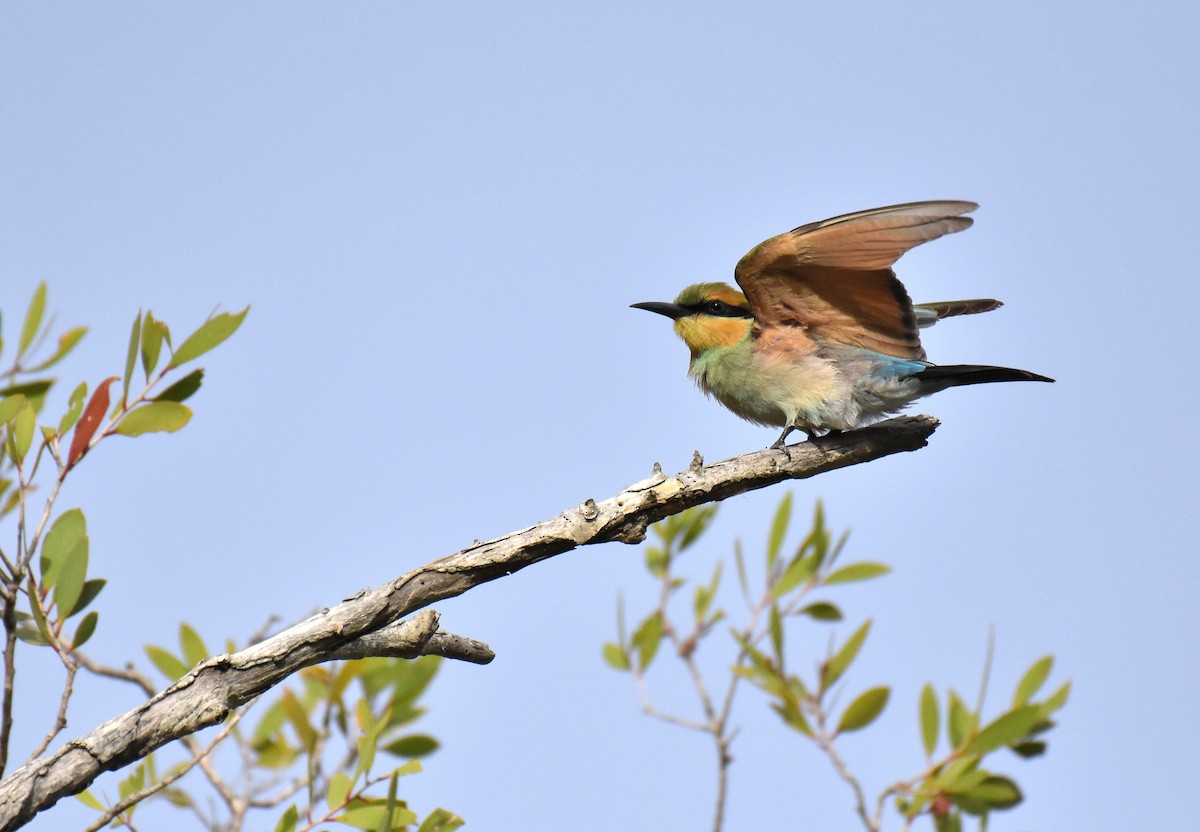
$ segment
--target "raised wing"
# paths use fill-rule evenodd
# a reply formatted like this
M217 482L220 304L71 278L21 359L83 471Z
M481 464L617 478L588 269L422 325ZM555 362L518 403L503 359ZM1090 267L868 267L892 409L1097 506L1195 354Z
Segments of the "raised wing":
M747 297L755 318L761 327L796 326L805 328L813 339L856 345L900 358L924 358L911 300L890 266L915 245L970 227L972 220L961 215L977 209L976 203L961 201L933 201L889 206L813 222L768 240L751 250L737 265L734 276Z

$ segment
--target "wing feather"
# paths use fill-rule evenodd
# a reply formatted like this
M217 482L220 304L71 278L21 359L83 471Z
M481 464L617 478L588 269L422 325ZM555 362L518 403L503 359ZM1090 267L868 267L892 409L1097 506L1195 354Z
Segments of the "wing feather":
M741 258L734 275L746 295L759 326L803 326L814 339L851 344L898 357L923 358L912 301L890 267L906 252L918 244L970 227L972 220L961 215L977 208L975 203L963 201L937 201L902 204L848 214L805 225L766 241Z

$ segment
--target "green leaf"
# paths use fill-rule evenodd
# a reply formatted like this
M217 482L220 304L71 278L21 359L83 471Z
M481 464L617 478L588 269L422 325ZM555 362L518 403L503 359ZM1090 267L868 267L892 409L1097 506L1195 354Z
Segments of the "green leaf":
M682 537L679 544L679 552L684 551L700 538L709 526L714 518L717 510L715 506L699 508L693 508L684 512L679 516L684 523Z
M796 611L795 615L806 615L817 621L821 621L834 622L843 620L843 616L839 608L832 603L824 602L814 602L801 608Z
M76 603L67 616L69 617L77 614L86 608L98 595L107 583L106 579L89 579L85 581L79 597Z
M466 824L462 818L447 810L439 808L434 810L419 827L418 832L455 832Z
M184 402L200 389L204 373L203 368L198 368L179 380L155 397L155 401L163 401Z
M172 805L179 808L190 808L195 805L194 801L190 794L180 789L172 788L163 788L160 794Z
M978 784L963 792L962 796L982 804L990 810L1002 810L1012 808L1022 802L1023 796L1017 784L1007 777L996 775L989 775Z
M34 626L26 624L20 624L15 629L15 634L17 638L24 642L34 646L47 646L49 643L39 630Z
M919 710L920 724L923 746L927 757L932 756L937 744L939 729L939 705L933 686L927 683L922 690L920 698Z
M792 506L792 492L788 491L780 502L773 519L767 547L767 572L771 572L776 562L789 526Z
M387 724L385 716L375 721L371 713L369 705L361 699L357 710L359 718L359 722L363 729L363 733L357 740L358 760L355 775L355 781L360 774L367 774L373 766L378 746L378 737Z
M785 697L787 693L786 682L779 670L770 659L746 639L735 631L732 634L742 648L744 658L750 662L749 666L741 663L741 657L732 669L735 674L744 678L774 697Z
M708 586L701 584L697 584L694 593L693 608L695 619L697 623L702 623L705 618L712 599L712 596Z
M383 748L386 752L397 756L409 758L418 758L427 756L439 749L440 745L436 739L430 736L422 734L412 734L400 738L388 744Z
M625 650L619 645L613 642L609 642L604 644L602 652L605 662L614 669L620 671L628 671L631 667L629 657Z
M971 767L951 780L947 777L948 781L942 789L949 794L963 794L980 784L988 777L988 772L975 767ZM972 758L972 765L978 764L978 758Z
M969 710L956 692L951 690L948 696L947 721L948 735L952 749L960 749L966 740L974 731L977 719L974 714Z
M280 701L285 715L295 731L304 749L311 753L315 747L318 737L316 730L312 726L307 711L291 689L284 689Z
M12 419L22 408L26 400L25 396L20 394L9 395L0 400L0 423L5 423Z
M39 409L49 389L53 386L55 379L42 379L39 380L16 384L11 384L0 389L0 397L5 397L20 394L34 402L35 410Z
M385 814L378 826L376 832L392 832L393 828L396 824L396 809L398 805L397 797L398 785L398 776L394 773L389 779L389 784L385 806Z
M54 588L54 601L61 619L67 619L76 608L81 596L86 577L89 549L86 535L70 550L62 561Z
M786 699L782 702L772 702L771 706L787 725L805 736L812 736L812 730L802 713L793 701Z
M133 773L123 780L118 783L118 792L122 800L139 791L144 787L146 771L145 763L137 766Z
M340 813L334 819L344 824L370 832L374 832L387 817L387 808L385 802L371 803L363 802ZM406 807L396 806L393 817L393 829L402 829L409 824L415 823L418 819L416 814Z
M24 459L32 443L36 421L36 412L31 402L26 397L14 418L9 439L10 445L10 455L15 463L20 464Z
M695 592L694 605L694 612L697 623L701 624L707 619L711 604L719 588L723 570L723 561L718 560L715 566L713 575L708 585L697 585Z
M156 401L142 405L129 412L117 427L116 432L122 435L134 437L153 432L176 432L188 423L193 412L183 404L169 401Z
M1022 741L1011 746L1011 750L1023 758L1029 759L1043 755L1047 748L1047 743L1043 741L1033 740Z
M811 560L813 565L814 574L825 561L828 555L829 541L829 532L825 525L823 504L819 499L815 504L812 528L797 551L797 557L803 557Z
M823 666L821 675L822 689L828 689L839 679L854 660L867 636L872 622L869 618Z
M783 642L784 638L782 620L779 608L777 604L772 604L770 608L769 617L769 630L772 648L776 659L776 663L781 667L783 666Z
M140 310L133 323L128 347L126 364L123 379L123 390L121 400L122 404L127 401L133 370L136 362L141 335L142 314Z
M73 508L63 513L54 521L43 542L39 565L42 586L48 589L56 583L63 563L72 549L86 538L86 519L81 509Z
M857 731L868 726L882 713L890 698L890 688L886 686L879 686L867 690L850 703L844 712L837 728L838 733Z
M91 637L94 633L98 622L98 614L95 610L87 614L81 621L72 640L72 649L76 649L84 645Z
M860 562L847 565L835 570L826 576L823 582L826 585L862 581L887 574L892 570L886 565L881 563L867 562Z
M1071 682L1067 682L1054 693L1051 697L1039 705L1043 717L1047 717L1065 704L1068 698L1071 686Z
M38 632L47 645L53 641L41 604L40 597L33 576L29 574L26 587L30 604L31 616L35 623Z
M69 399L69 408L60 421L58 429L59 435L65 436L68 431L76 424L82 412L87 393L87 382L81 382L72 393Z
M191 667L199 663L211 655L198 633L186 623L180 623L179 638L184 662Z
M653 660L660 646L664 631L663 620L660 612L655 612L646 619L632 635L631 642L639 656L639 666L641 670L647 669Z
M819 560L814 555L805 556L798 554L789 564L773 588L771 594L773 599L779 599L803 583L807 582L816 571L819 565Z
M88 789L75 795L76 799L89 808L101 812L105 811L105 807Z
M933 791L946 791L952 789L956 783L965 782L963 778L976 769L979 763L979 757L972 755L966 755L958 757L943 767L933 779L932 785Z
M748 578L745 564L745 560L740 540L734 539L734 557L740 588L744 597L749 601L750 595Z
M327 804L331 810L336 811L347 803L352 785L350 777L343 772L336 772L330 780L326 800Z
M1045 656L1034 663L1026 672L1018 684L1013 700L1013 706L1026 705L1042 686L1048 677L1053 667L1053 656Z
M350 683L361 674L364 666L363 662L357 661L342 662L330 684L328 697L331 702L340 700Z
M46 282L41 282L37 287L26 313L18 345L17 354L18 359L24 354L32 343L38 332L44 315L46 299Z
M380 665L386 682L393 688L390 704L392 710L389 725L400 724L402 712L411 711L412 704L426 690L440 667L440 658L432 656L428 656L412 661L394 659ZM412 716L414 720L419 713Z
M292 803L281 817L276 826L274 832L295 832L299 816L297 806Z
M647 570L653 578L662 579L666 574L669 558L666 550L656 546L648 546L645 551L645 562Z
M280 731L287 719L281 703L276 702L264 712L261 718L256 726L252 735L252 742L255 746Z
M157 364L166 331L165 324L155 319L148 310L143 317L141 335L141 353L143 368L148 382Z
M233 334L239 327L249 310L249 305L241 313L221 313L211 318L183 342L175 352L167 368L172 369L197 358L217 346Z
M282 770L293 765L300 755L300 751L289 744L285 738L281 737L254 744L255 758L255 765L264 769Z
M162 648L152 645L145 645L144 650L151 663L165 676L172 681L176 681L186 675L188 668L181 660Z
M1027 736L1032 728L1042 717L1041 707L1025 705L1014 709L1004 714L982 729L967 745L965 751L969 754L976 754L981 756L1001 747L1013 744Z
M53 354L44 361L32 367L28 368L27 372L36 373L47 369L64 359L87 333L88 328L80 326L69 329L59 337L57 346Z
M419 773L424 769L418 759L412 759L394 769L393 775L398 776L405 776Z

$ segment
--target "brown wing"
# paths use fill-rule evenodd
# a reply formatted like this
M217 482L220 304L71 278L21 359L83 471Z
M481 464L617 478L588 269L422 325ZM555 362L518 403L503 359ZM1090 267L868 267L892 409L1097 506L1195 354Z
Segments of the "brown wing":
M734 273L760 326L802 326L813 338L855 345L903 358L924 358L910 298L890 267L908 250L924 242L970 227L972 220L960 215L977 209L976 203L961 201L940 201L903 204L849 214L806 225L768 240L751 250L738 264Z

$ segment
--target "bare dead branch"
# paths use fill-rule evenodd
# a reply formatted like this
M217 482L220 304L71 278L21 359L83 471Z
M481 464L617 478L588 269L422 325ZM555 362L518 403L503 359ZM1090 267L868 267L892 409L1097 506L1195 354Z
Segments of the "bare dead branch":
M115 770L138 760L163 745L222 721L231 710L247 703L302 668L332 659L353 643L422 608L583 545L608 542L640 543L649 524L692 507L792 479L801 479L895 453L922 448L939 423L931 416L900 417L857 431L829 436L778 450L759 451L705 466L698 455L689 469L668 478L656 465L652 476L601 502L590 499L542 523L468 548L414 570L378 588L366 590L262 642L237 653L207 659L174 684L138 706L66 744L48 757L27 763L0 782L0 830L16 829L63 797L83 791L104 771Z
M411 659L424 655L435 655L477 664L488 664L496 657L492 650L482 642L437 630L439 615L432 610L426 610L411 618L391 624L372 633L368 633L338 648L322 661L357 659L369 657L385 657Z

